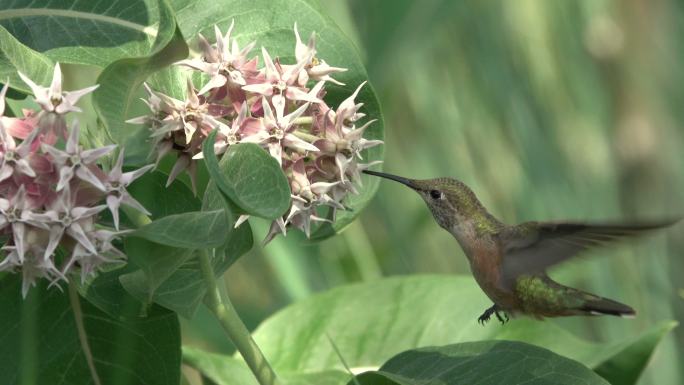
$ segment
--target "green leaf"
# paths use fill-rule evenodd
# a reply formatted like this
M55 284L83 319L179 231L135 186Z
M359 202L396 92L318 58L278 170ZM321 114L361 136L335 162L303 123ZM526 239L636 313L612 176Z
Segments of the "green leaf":
M660 326L651 329L643 335L629 340L616 347L616 352L612 357L595 367L595 371L614 385L630 385L636 383L640 375L646 367L657 345L678 323L675 321L661 323Z
M148 304L154 302L154 297L157 289L184 263L192 256L193 250L172 247L158 244L141 238L130 237L125 240L125 251L130 263L140 269L121 276L120 281L124 288L130 293L143 302Z
M200 267L196 258L188 258L167 278L155 289L154 294L148 291L151 286L139 275L132 277L125 275L120 279L128 291L136 297L144 301L152 301L164 307L174 311L188 319L192 318L203 299L206 289L203 281ZM226 243L217 251L212 259L212 265L217 278L221 276L235 261L252 247L253 240L251 230L248 225L245 224L228 233Z
M10 87L21 91L25 93L31 93L30 89L18 75L18 71L23 73L33 80L38 84L49 84L52 78L54 66L54 62L48 58L24 45L5 29L0 22L0 81L4 84L9 78Z
M54 288L46 289L47 284L41 283L30 291L27 299L22 301L20 275L13 274L3 277L0 283L0 308L11 310L0 313L0 328L5 331L0 338L0 370L4 384L34 383L39 384L94 384L78 335L75 312L71 306L68 294ZM123 385L166 385L180 384L180 328L176 315L158 308L152 309L148 318L112 318L85 301L80 300L81 315L87 340L98 376L102 384Z
M183 346L183 363L197 370L205 377L219 385L258 385L254 376L247 366L243 361L224 355L206 352L199 349ZM339 385L344 384L352 377L347 373L337 370L331 370L313 373L278 373L280 381L284 385Z
M283 215L290 205L290 190L288 182L278 162L264 150L256 144L244 143L230 146L219 162L214 152L213 145L217 131L213 131L207 138L203 147L203 153L207 168L212 179L223 193L227 195L232 201L248 214L270 219L275 219Z
M431 347L406 351L392 358L377 371L360 374L357 379L361 385L413 385L432 384L449 385L472 384L491 385L504 383L508 385L524 384L553 385L608 385L606 381L588 368L577 362L556 354L546 349L523 343L507 341L481 341L437 347Z
M144 54L131 58L122 59L112 63L104 69L98 78L99 89L93 94L93 104L99 117L106 127L115 142L124 146L127 151L127 157L142 159L147 155L149 145L145 139L148 135L147 129L125 123L126 119L131 118L130 113L134 103L141 103L137 99L139 87L145 79L153 73L188 55L188 49L180 32L176 27L173 11L165 0L160 0L158 10L159 25L154 43L151 49Z
M598 343L578 338L551 322L542 322L523 317L513 319L503 326L494 320L482 328L477 322L477 318L491 304L471 277L435 276L412 276L384 279L368 283L339 287L290 306L265 321L254 333L254 338L277 371L317 371L344 368L324 334L329 334L351 367L376 367L400 352L418 347L470 341L499 339L522 341L547 348L556 353L580 362L592 368L599 368L606 363L617 362L627 359L636 366L644 364L659 341L651 332L618 342ZM654 327L660 337L665 330L673 326L670 321ZM637 369L630 376L637 377L642 369ZM616 318L614 322L629 322Z
M125 289L136 298L145 303L155 302L188 318L192 318L204 295L205 290L199 266L190 249L181 249L148 241L144 239L129 237L125 243L125 251L133 268L120 275L119 280ZM129 187L129 192L147 208L155 218L159 217L164 218L188 210L200 210L200 202L183 183L175 183L165 189L166 174L159 172L153 172L142 177ZM225 200L211 183L205 195L203 210L208 213L224 212L226 223L213 229L224 237L224 243L216 245L212 261L217 277L223 274L237 259L251 248L253 242L251 230L247 224L233 230L234 221ZM207 200L207 196L212 196L211 190L215 199ZM203 231L207 231L205 227L199 227ZM201 248L209 246L205 243Z
M167 14L160 14L159 9L167 6L163 1L151 0L112 0L105 5L94 1L64 1L36 0L34 1L22 1L4 2L0 14L0 24L25 45L55 61L67 63L87 64L103 67L116 60L124 58L147 56L154 50L154 41L166 32L163 25L167 21L162 18Z
M363 63L355 46L321 8L317 1L294 0L256 0L247 2L236 0L173 0L172 5L176 12L178 24L186 38L194 39L200 31L205 36L214 36L213 27L216 23L224 32L234 19L235 25L232 36L236 38L242 46L253 41L257 41L257 47L262 46L266 47L272 56L279 56L284 63L293 63L295 39L292 26L296 20L301 36L308 36L314 30L317 34L317 56L331 65L348 68L347 72L335 74L335 78L345 83L346 86L326 85L327 93L325 100L331 106L336 108L339 104L353 93L357 86L368 79ZM312 240L322 240L340 231L354 220L375 194L379 182L378 178L363 177L363 186L359 188L359 195L350 195L346 203L351 210L338 212L335 224L325 224L312 234ZM363 112L367 114L369 119L379 119L366 130L365 136L370 139L384 139L384 125L380 106L373 87L368 83L357 96L356 101L364 103ZM384 146L376 146L363 153L364 163L383 159Z
M139 237L167 246L192 249L200 249L218 247L225 244L230 223L226 210L217 210L213 211L199 211L165 216L139 228L129 235Z
M113 318L126 317L135 317L145 313L147 306L145 302L133 296L124 288L120 282L120 276L139 270L135 265L128 263L127 265L115 270L109 271L101 272L95 277L85 282L77 282L79 293L88 301L93 305Z
M182 213L192 211L199 211L201 206L200 201L184 183L172 183L168 188L166 185L168 174L158 171L153 171L145 174L132 183L127 189L132 196L137 200L152 214L152 218L161 218L169 215Z

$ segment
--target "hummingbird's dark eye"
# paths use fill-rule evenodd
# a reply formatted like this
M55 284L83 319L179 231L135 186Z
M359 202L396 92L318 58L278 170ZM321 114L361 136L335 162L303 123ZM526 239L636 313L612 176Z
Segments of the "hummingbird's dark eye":
M442 193L440 191L436 190L430 190L430 192L429 193L432 198L436 200L437 199L441 199L442 195Z

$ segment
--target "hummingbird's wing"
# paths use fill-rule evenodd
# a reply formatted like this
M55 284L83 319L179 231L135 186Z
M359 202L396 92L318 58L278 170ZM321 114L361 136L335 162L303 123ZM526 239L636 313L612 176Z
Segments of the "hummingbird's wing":
M522 274L531 274L542 272L552 266L572 257L589 248L603 245L617 241L624 238L638 235L648 231L669 226L677 222L670 220L661 222L624 224L552 223L530 222L506 228L499 235L503 253L502 271L504 280L509 283Z

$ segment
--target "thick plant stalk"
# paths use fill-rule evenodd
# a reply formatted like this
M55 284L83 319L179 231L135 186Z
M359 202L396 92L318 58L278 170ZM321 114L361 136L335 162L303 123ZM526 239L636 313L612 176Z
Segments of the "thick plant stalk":
M210 310L217 318L230 339L236 347L253 373L260 385L278 385L279 382L275 373L239 316L226 294L222 300L208 251L208 250L202 249L199 255L199 261L207 291L206 303Z
M73 281L69 283L69 296L78 333L79 341L89 369L93 383L96 385L102 385L95 366L93 357L88 340L83 321L83 314L81 309L79 296Z

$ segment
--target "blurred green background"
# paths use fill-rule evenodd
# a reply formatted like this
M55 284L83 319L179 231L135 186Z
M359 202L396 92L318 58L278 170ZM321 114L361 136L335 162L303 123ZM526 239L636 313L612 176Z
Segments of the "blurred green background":
M383 106L386 123L386 171L414 178L453 176L471 186L491 212L505 222L570 219L587 220L649 219L684 215L684 156L684 74L684 2L675 0L493 1L405 1L323 0L324 7L358 45ZM399 185L382 182L376 199L342 235L312 246L293 233L245 256L225 275L233 300L251 328L285 305L339 284L377 279L382 276L422 273L469 274L468 263L452 237L435 224L420 197ZM663 233L613 248L601 250L551 271L558 280L632 305L638 311L637 319L595 318L572 318L544 321L556 322L578 334L600 341L637 334L662 319L684 320L684 225L680 224ZM642 379L641 384L684 384L684 329L678 328L663 341ZM212 317L202 310L194 320L184 322L184 342L216 351L232 351ZM256 237L262 238L266 231L263 223L255 223Z

